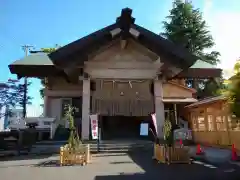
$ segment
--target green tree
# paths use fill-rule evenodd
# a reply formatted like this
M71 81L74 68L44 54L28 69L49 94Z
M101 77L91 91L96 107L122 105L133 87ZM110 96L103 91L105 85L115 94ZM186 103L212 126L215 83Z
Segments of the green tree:
M209 78L211 79L204 80L199 84L199 88L197 89L197 93L198 99L202 99L206 97L215 96L221 95L222 90L226 89L226 86L224 84L224 80L223 78L219 78L219 80L215 80L214 78Z
M234 115L238 118L240 118L240 60L237 60L237 61L234 67L234 75L227 81L227 85L228 89L225 91L223 91L228 98L229 102L230 109L233 115Z
M220 53L216 51L212 51L209 53L206 52L206 50L214 46L214 42L212 37L207 27L205 19L204 21L202 15L199 9L194 8L191 2L187 1L183 2L180 0L174 0L173 7L170 11L170 15L166 17L168 20L163 22L164 31L161 35L175 43L185 47L192 53L198 57L202 60L212 64L217 64L219 61L218 56L219 58Z
M195 8L189 0L184 2L180 0L174 0L173 7L170 11L170 15L166 17L167 20L163 22L164 32L160 34L167 39L177 44L186 48L193 54L201 60L211 64L216 65L219 61L220 53L216 51L206 52L215 45L212 37L209 31L205 20L203 20L202 14L199 9ZM213 81L213 79L209 80L206 79L202 80L198 79L195 83L198 84L194 88L196 87L198 97L203 97L215 95L221 85ZM193 87L193 81L187 78L186 83Z
M20 80L8 79L8 81L4 83L0 83L0 108L8 106L8 110L6 112L2 112L0 113L0 117L11 115L11 109L12 109L18 106L19 107L23 107L24 103L23 95L24 93L24 84L20 83ZM28 96L27 95L27 100L26 102L27 104L31 104L32 97ZM27 87L27 88L32 84L28 82Z
M50 48L41 48L41 50L40 51L48 54L53 52L57 50L57 49L61 47L61 45L60 47L57 43L55 46L56 47ZM45 79L41 79L41 83L43 87L42 89L41 87L40 91L39 89L40 95L43 99L44 95L44 88L46 85L46 80Z

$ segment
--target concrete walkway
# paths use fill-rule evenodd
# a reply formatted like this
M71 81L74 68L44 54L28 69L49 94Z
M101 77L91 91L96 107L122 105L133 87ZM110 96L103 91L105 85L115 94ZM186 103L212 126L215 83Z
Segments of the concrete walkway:
M110 153L93 155L92 163L86 166L70 166L60 167L56 164L59 157L57 156L36 156L14 157L0 161L0 169L1 179L8 180L16 179L16 177L21 180L50 180L54 179L63 180L69 179L100 180L145 180L149 179L154 180L173 180L180 179L189 180L216 179L229 180L227 179L235 180L239 180L239 171L230 172L226 172L222 169L216 168L211 168L198 164L173 164L171 165L159 164L151 160L152 153L144 152L138 153Z

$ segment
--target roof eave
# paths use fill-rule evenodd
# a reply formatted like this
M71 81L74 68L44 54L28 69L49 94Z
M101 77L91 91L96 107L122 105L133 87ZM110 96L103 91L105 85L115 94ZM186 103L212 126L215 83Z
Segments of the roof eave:
M62 66L63 65L66 58L71 57L77 53L81 52L85 54L88 53L83 50L88 48L85 47L88 47L94 44L95 39L98 38L100 39L105 37L108 36L109 36L110 39L111 37L110 31L115 30L113 29L119 28L117 24L115 23L104 28L90 34L62 47L55 51L49 54L49 56L53 63L58 66ZM82 61L84 60L83 58Z
M16 74L19 78L24 77L33 77L40 78L44 77L53 76L64 75L64 73L61 69L57 69L54 65L17 65L11 64L8 66L10 71L12 74Z
M153 47L147 47L149 48L156 52L158 54L160 54L160 50L164 50L164 51L169 53L179 59L179 61L177 64L181 67L185 69L191 67L198 59L198 57L190 53L187 49L175 44L168 40L140 26L136 24L134 24L131 26L141 33L139 34L145 36L148 38L148 41L154 42L150 44ZM159 48L156 47L161 47L161 49Z

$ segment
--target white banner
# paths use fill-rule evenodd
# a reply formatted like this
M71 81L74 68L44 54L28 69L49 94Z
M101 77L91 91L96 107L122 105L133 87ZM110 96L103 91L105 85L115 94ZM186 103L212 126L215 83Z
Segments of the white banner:
M157 122L156 117L156 113L152 114L151 114L153 122L154 128L155 126L156 135L158 135L157 124L156 120Z
M98 139L98 115L96 114L92 115L90 115L91 126L92 138L93 139Z

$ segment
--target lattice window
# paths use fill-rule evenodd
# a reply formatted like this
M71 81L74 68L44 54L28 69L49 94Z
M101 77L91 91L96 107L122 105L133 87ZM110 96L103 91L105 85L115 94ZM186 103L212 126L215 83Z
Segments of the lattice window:
M216 119L216 128L219 132L220 131L224 130L224 122L222 116L217 116Z
M197 119L195 115L192 115L192 128L195 132L196 131L198 130L198 126Z
M198 118L198 130L201 131L205 131L206 129L205 125L205 121L203 120L205 120L204 116L199 115Z
M214 131L214 120L212 115L208 115L207 118L208 116L208 130L210 131Z

